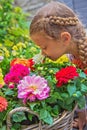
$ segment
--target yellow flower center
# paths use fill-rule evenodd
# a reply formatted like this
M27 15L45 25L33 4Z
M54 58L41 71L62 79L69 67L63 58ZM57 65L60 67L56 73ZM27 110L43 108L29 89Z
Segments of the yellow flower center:
M37 88L37 86L31 86L31 89L36 90Z

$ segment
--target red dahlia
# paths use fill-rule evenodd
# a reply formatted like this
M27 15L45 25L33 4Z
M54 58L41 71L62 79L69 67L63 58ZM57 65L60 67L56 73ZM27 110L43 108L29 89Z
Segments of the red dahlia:
M57 87L63 86L62 85L67 83L69 80L74 79L74 78L79 76L79 75L76 70L76 67L72 66L67 66L69 67L64 68L63 67L60 71L56 72L55 76L56 76L57 83Z
M85 68L84 73L87 74L87 69L86 70Z

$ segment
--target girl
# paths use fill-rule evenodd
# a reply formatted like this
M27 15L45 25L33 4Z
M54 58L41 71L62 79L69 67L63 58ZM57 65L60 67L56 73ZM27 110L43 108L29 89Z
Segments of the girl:
M75 14L70 8L63 4L58 2L50 2L50 3L41 8L36 14L31 23L30 28L30 35L32 39L35 43L37 45L41 48L43 54L49 57L50 59L55 60L57 59L64 54L72 54L73 57L71 58L73 61L77 61L84 71L86 71L87 65L87 46L86 35L85 30L82 24L78 18ZM83 128L87 121L86 116L86 112L85 114L84 110L78 110L78 117L79 121L75 120L73 126L79 128L79 130L83 130Z

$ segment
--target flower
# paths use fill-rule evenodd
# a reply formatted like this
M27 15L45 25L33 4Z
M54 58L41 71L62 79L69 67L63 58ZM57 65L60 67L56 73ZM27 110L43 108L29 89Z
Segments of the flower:
M2 56L0 56L0 62L5 58Z
M73 65L74 64L79 68L80 68L84 70L84 69L86 65L84 65L80 59L77 59L73 58L72 61Z
M39 49L37 49L31 40L30 41L29 34L28 25L26 20L26 16L19 7L19 10L21 11L17 11L17 15L15 12L15 8L13 7L12 6L12 1L8 1L6 4L5 0L2 0L2 2L0 2L0 5L4 8L1 10L0 16L1 18L4 14L5 15L4 20L2 18L1 23L2 24L6 25L1 27L3 31L4 29L4 33L1 33L0 44L0 130L5 129L6 129L6 119L9 112L16 107L25 106L27 105L23 104L22 100L18 98L18 90L17 86L20 80L22 80L22 78L31 74L32 75L32 71L34 71L33 64L34 66L34 62L32 59L33 56L39 52ZM17 118L17 114L16 117L15 115L16 119L17 125L13 125L16 123L13 124L12 129L16 130L21 129L19 123L20 122L25 119L26 119L26 116L21 115L22 118ZM12 122L15 122L15 119L13 115L12 120ZM5 20L5 24L4 22ZM30 72L31 70L31 73ZM4 98L1 98L2 97ZM5 104L6 103L8 104Z
M76 67L72 66L67 66L66 68L62 68L60 71L56 72L55 77L56 75L57 85L58 87L62 86L64 84L68 83L69 80L74 79L74 78L79 76L79 74L77 72Z
M69 62L69 57L68 59L67 55L64 55L62 56L55 61L53 61L49 59L49 61L56 63L64 64L62 63L67 62Z
M39 54L29 59L28 58L29 64L31 60L31 65L27 64L26 59L18 58L12 59L10 62L10 66L9 71L5 74L4 79L5 84L1 89L1 95L5 97L8 102L9 106L6 109L7 112L17 107L23 106L27 106L30 109L38 114L43 123L52 124L53 122L53 118L58 116L58 114L62 113L63 110L72 111L76 104L77 102L79 107L79 108L83 108L85 104L85 100L84 96L87 92L87 76L84 72L84 71L79 68L78 68L73 64L68 61L69 62L64 62L64 58L62 63L61 61L54 63L56 62L51 61L47 58L42 57L44 56L39 56L42 54ZM42 116L42 111L45 111L46 115ZM14 122L15 118L15 117L11 118ZM40 60L39 64L38 65L39 58ZM24 117L26 120L26 114ZM29 115L27 117L31 118ZM33 60L33 65L32 63ZM3 111L4 112L5 108ZM23 120L19 121L20 122Z
M20 42L17 44L18 49L22 48L26 48L26 45L24 43Z
M2 70L0 68L0 87L1 89L4 85L5 84L3 78Z
M11 67L9 73L6 74L4 78L5 83L7 84L12 83L18 83L20 79L21 79L28 74L29 74L29 70L28 67L25 66L20 64L15 64L15 65Z
M15 86L14 83L9 83L9 86L7 86L11 89L14 89Z
M7 100L3 97L0 96L0 112L2 112L7 109L8 104Z
M12 60L10 64L12 66L16 64L20 64L28 67L32 69L33 69L34 62L33 59L29 59L28 61L28 59L20 58L16 58Z
M18 98L20 98L24 99L24 102L26 102L26 100L35 101L36 99L40 100L47 99L45 98L49 97L50 86L49 88L47 84L47 79L46 81L43 77L32 75L34 76L25 76L19 83L17 87L18 89Z
M87 69L85 69L84 72L87 76Z
M28 67L25 66L21 64L15 64L15 65L11 67L10 72L11 73L18 75L20 77L26 76L29 72L29 71Z

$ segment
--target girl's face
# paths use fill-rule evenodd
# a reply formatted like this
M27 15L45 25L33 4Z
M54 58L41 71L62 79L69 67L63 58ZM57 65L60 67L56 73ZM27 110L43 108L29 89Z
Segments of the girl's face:
M62 40L60 40L54 39L47 35L43 32L38 32L40 33L36 33L33 35L31 35L31 37L35 44L41 48L42 52L42 54L48 56L50 59L55 60L56 60L61 56L66 53L66 47L64 43L63 44Z

